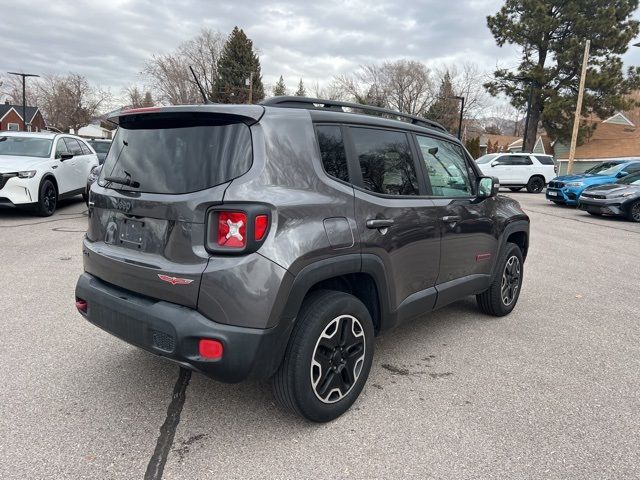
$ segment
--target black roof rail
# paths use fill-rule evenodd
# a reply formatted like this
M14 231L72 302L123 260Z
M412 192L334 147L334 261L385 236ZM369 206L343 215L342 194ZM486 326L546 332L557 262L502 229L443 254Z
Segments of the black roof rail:
M260 103L261 105L288 108L298 108L316 110L326 110L347 113L343 108L349 108L366 112L373 112L403 119L411 124L439 130L448 133L445 127L437 122L424 118L380 107L343 101L304 97L292 96L277 96L265 100Z

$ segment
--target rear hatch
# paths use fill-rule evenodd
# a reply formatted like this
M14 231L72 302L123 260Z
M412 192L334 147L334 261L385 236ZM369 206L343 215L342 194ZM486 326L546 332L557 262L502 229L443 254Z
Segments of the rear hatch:
M202 274L209 260L209 255L205 248L206 212L210 206L222 203L226 188L233 179L246 173L252 165L252 144L249 126L260 118L263 107L177 107L131 112L117 118L119 126L99 177L90 194L89 223L84 251L85 271L111 284L151 297L191 307L196 307Z

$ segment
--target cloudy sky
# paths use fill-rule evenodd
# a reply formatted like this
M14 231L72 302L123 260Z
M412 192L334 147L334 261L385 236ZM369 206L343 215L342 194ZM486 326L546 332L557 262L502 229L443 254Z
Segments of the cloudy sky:
M486 26L486 16L498 10L503 0L353 0L308 2L304 1L234 0L127 0L73 1L35 0L10 2L3 0L0 33L0 71L22 71L41 74L79 72L101 86L110 88L114 95L120 95L124 86L143 82L139 74L145 62L152 54L170 52L181 42L192 37L204 26L228 33L236 24L244 29L259 51L265 84L272 84L282 73L289 87L293 87L301 76L308 86L315 81L325 84L336 74L354 71L359 65L388 59L409 58L434 66L444 63L476 62L488 71L498 65L509 67L517 65L517 51L511 47L498 48ZM640 48L635 48L625 56L626 65L640 65Z

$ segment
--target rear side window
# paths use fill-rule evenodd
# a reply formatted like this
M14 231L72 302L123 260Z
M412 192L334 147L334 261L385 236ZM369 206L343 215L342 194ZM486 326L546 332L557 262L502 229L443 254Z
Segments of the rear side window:
M89 154L91 154L91 150L89 148L84 142L80 141L79 142L80 146L82 150L82 153L86 155Z
M354 145L355 152L361 169L364 188L373 192L390 195L419 195L419 190L415 167L406 133L366 128L351 128L350 130Z
M247 172L252 165L252 145L249 127L243 123L226 121L215 115L190 113L186 114L156 114L122 118L101 172L100 184L105 185L104 177L125 177L139 183L138 187L115 184L108 184L111 188L152 193L179 194L198 191L224 183Z
M322 126L317 126L316 129L321 157L324 169L328 175L347 182L349 181L347 162L342 132L340 126L327 125Z
M554 162L552 157L548 156L538 155L534 155L537 160L542 164L547 165L554 165Z

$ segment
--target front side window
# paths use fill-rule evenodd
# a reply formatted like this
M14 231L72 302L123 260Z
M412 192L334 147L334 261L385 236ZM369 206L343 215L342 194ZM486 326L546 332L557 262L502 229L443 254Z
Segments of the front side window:
M328 175L347 182L349 181L349 177L345 149L341 127L333 125L323 125L316 128L321 157L324 169Z
M355 152L361 169L364 188L376 193L391 195L419 195L419 188L414 163L409 142L406 134L401 132L364 128L351 128L350 132L353 140Z
M433 138L418 135L417 139L420 147L427 174L430 182L433 195L445 197L472 196L473 192L470 173L468 170L463 151L461 147L450 142Z

